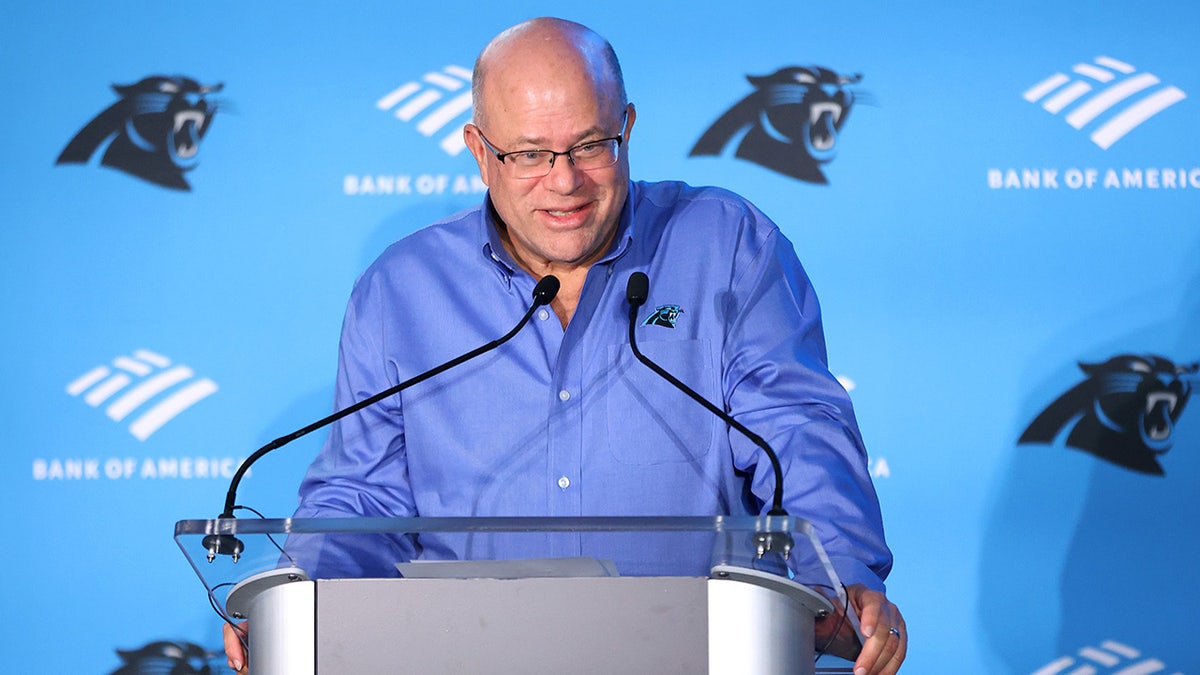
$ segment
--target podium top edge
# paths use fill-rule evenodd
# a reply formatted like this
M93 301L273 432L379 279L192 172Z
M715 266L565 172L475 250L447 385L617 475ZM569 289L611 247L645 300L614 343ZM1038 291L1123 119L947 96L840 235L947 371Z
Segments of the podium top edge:
M812 525L805 519L792 516L651 516L507 517L487 516L483 517L414 517L394 518L368 517L249 519L224 518L179 520L174 527L176 536L194 534L218 534L361 533L486 532L613 532L793 532L809 536Z

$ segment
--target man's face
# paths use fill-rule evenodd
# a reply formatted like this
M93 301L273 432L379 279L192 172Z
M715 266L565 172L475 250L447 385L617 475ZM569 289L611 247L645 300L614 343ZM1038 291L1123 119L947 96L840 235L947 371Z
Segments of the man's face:
M567 67L550 72L535 68L520 75L498 75L486 84L484 128L467 127L466 140L478 163L483 182L489 186L492 203L507 228L507 242L518 261L537 274L556 266L588 266L605 253L616 229L628 190L629 171L625 143L619 148L618 162L609 167L584 171L574 166L566 156L558 156L548 174L540 178L515 178L511 166L503 163L483 145L480 131L500 153L540 149L565 151L586 141L626 135L635 120L632 105L625 108L596 92L586 77L574 76L574 69ZM629 114L625 128L621 127L627 108Z

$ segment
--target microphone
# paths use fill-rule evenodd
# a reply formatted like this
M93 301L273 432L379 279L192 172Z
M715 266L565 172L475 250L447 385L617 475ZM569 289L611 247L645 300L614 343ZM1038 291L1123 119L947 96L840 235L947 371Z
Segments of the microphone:
M554 275L547 275L536 284L532 294L532 304L519 321L507 334L464 354L332 414L307 426L272 441L256 451L245 460L234 474L227 493L223 511L217 519L233 519L237 490L244 475L252 464L268 453L323 427L496 348L513 338L527 323L536 309L551 302L559 291L560 281ZM215 534L204 537L202 544L208 552L207 559L211 563L217 555L231 555L236 564L244 548L242 542L232 535Z
M763 438L751 431L723 410L709 401L642 353L636 344L635 331L638 309L648 300L649 280L645 273L637 271L631 274L627 282L626 299L630 306L629 315L629 338L631 349L638 360L664 379L760 447L770 460L775 476L775 483L772 507L768 512L768 516L789 516L783 505L783 474L778 455ZM794 543L790 535L785 531L760 533L755 535L755 544L760 558L770 551L779 550L786 559Z

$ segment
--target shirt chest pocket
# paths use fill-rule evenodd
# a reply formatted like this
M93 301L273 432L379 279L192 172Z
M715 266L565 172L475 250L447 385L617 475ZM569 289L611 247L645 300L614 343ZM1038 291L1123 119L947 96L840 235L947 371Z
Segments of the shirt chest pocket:
M609 346L608 353L610 367L605 398L609 447L616 460L624 464L643 465L696 462L709 453L723 424L718 418L638 360L627 344ZM699 339L670 341L639 341L638 345L643 354L715 405L724 407L717 386L717 376L710 341Z

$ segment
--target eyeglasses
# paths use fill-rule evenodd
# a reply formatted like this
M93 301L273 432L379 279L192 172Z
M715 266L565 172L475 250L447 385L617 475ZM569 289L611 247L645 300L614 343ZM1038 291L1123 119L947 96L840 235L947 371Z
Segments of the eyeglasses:
M600 169L615 165L619 156L619 149L623 138L619 136L584 142L562 152L541 149L501 152L479 131L480 137L487 148L501 162L512 168L513 176L519 179L544 177L550 173L558 156L566 156L573 166L585 171ZM622 128L624 128L626 117L623 117Z

